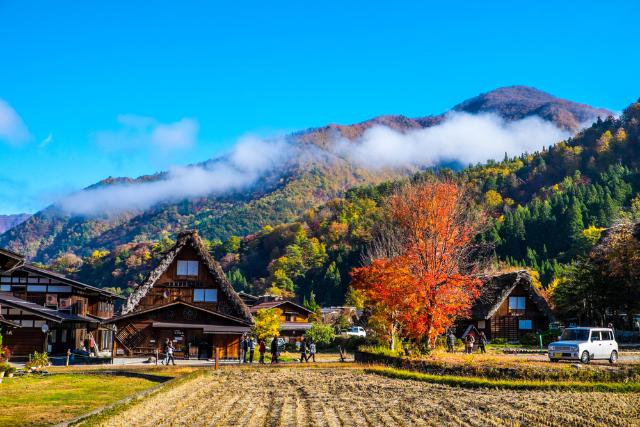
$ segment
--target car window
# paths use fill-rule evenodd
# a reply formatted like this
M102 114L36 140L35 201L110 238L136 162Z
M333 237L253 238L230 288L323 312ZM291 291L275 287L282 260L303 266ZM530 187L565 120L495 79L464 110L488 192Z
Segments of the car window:
M613 337L611 331L603 331L601 333L603 341L604 340L608 340L606 341L613 340Z
M591 334L591 341L599 341L601 340L600 331L592 331Z

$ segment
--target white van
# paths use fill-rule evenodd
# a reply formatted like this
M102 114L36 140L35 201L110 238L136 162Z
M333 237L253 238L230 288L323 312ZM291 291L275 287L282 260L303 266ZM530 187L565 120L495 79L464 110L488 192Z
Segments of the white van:
M618 359L618 346L612 329L603 328L576 327L578 328L565 328L559 341L553 342L548 346L548 353L549 359L553 362L560 360L579 360L583 363L587 363L591 360L609 360L610 363L616 363Z

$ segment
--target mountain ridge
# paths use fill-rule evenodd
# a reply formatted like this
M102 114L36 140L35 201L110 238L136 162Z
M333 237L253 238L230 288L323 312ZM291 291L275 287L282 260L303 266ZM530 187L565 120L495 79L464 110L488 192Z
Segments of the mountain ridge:
M49 207L39 212L17 227L0 236L0 245L19 252L36 261L49 262L62 253L71 252L86 255L96 249L112 249L120 244L158 239L164 233L172 234L184 228L196 228L208 239L225 239L232 235L247 235L267 225L289 222L297 218L308 209L339 196L353 186L368 183L375 184L397 176L408 175L416 170L389 170L373 171L353 164L335 155L330 162L307 161L299 160L285 168L263 176L249 189L214 197L202 197L176 202L162 203L145 210L133 210L110 217L83 218L63 214L54 207ZM510 121L543 113L559 127L570 128L591 111L593 115L611 114L608 110L598 109L558 98L536 89L513 86L485 93L456 105L451 111L463 111L471 114L494 113ZM289 139L327 149L338 135L349 140L357 139L369 128L380 125L403 132L425 128L441 123L445 118L447 113L414 119L401 115L384 115L351 125L330 124L293 133ZM162 179L166 171L134 178L124 177L109 177L87 188L123 183L137 183ZM215 162L215 158L201 163Z

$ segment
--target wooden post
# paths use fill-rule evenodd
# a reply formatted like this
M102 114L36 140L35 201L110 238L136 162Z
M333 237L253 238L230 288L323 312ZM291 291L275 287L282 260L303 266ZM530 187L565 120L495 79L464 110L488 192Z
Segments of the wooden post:
M218 370L219 368L219 348L217 347L215 347L215 370Z
M71 350L69 349L67 350L66 361L66 366L68 367L69 365L71 353Z
M155 363L156 367L158 365L159 351L156 347L155 354Z

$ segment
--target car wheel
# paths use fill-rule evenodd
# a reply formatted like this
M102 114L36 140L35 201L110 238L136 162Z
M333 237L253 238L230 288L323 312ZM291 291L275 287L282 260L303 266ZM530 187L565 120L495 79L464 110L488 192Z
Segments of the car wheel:
M617 351L613 350L611 354L609 360L609 361L611 364L615 364L616 363L618 359L618 355Z
M590 355L589 354L586 350L582 352L580 359L581 362L585 364L589 363L590 359Z

